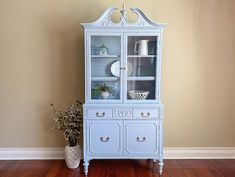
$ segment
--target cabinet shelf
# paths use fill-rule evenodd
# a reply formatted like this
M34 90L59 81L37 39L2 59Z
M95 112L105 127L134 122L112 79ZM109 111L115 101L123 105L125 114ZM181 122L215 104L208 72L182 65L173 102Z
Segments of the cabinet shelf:
M129 55L126 57L133 58L153 58L157 56L155 55Z
M155 80L155 77L153 76L141 76L137 77L128 77L127 80L130 81L151 81Z
M91 81L116 81L120 78L115 77L91 77Z
M118 58L121 56L117 55L91 55L92 58Z

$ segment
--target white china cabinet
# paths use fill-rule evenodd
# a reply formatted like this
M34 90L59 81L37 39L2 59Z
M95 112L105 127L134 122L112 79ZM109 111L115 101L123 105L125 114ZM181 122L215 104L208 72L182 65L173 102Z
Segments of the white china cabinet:
M120 22L114 23L110 17L117 9L113 8L107 9L99 19L92 23L83 23L81 24L84 29L85 57L85 102L83 106L84 116L84 171L87 176L88 172L88 167L91 159L152 159L154 162L159 161L159 173L162 174L163 164L163 106L161 100L161 69L162 47L162 36L165 25L151 22L139 8L131 8L131 11L137 15L137 21L133 23L129 23L126 16L125 6L122 7Z

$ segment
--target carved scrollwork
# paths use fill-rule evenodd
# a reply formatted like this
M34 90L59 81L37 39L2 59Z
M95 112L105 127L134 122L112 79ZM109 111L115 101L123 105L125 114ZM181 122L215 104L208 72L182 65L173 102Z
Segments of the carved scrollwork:
M108 8L101 16L98 20L92 23L82 23L82 25L85 29L86 26L116 26L148 26L159 27L163 27L166 25L162 24L158 24L153 22L138 8L130 8L131 11L137 15L137 21L133 23L129 23L127 17L126 13L127 11L125 5L124 3L120 11L121 15L120 20L120 22L116 23L114 23L111 19L112 14L119 9L112 7Z
M132 117L132 109L115 109L114 112L114 117Z
M105 11L105 13L101 16L100 20L101 26L113 25L114 24L111 19L111 15L118 9L116 8L109 8L109 9Z

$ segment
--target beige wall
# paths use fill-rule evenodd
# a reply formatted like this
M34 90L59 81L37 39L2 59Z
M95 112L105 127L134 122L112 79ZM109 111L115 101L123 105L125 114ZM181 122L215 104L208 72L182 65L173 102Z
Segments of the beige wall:
M76 98L84 100L84 88L83 33L79 23L84 22L91 22L97 19L105 9L111 6L121 7L122 1L111 0L6 0L0 0L0 128L0 147L64 147L64 139L59 133L51 130L52 122L48 105L52 102L61 107L73 102ZM165 33L164 43L163 84L163 98L165 105L165 145L169 147L176 146L235 146L235 45L235 0L125 0L127 7L138 6L154 21L168 23Z

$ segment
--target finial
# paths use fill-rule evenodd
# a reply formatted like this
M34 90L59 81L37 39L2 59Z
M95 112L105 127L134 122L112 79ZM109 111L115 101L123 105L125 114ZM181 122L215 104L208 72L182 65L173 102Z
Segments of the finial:
M123 3L122 8L122 10L120 10L121 15L122 13L121 19L120 17L121 23L122 25L126 23L127 22L126 19L127 19L126 14L126 10L125 3Z
M125 10L125 4L124 2L122 6L123 10Z

